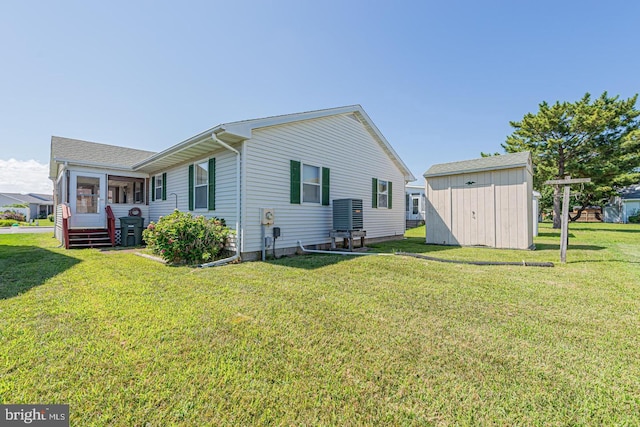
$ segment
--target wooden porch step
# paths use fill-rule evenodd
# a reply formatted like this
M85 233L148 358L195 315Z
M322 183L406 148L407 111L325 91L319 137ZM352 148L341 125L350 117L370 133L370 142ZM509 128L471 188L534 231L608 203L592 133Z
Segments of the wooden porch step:
M105 247L110 247L112 246L108 231L105 229L70 229L68 234L69 238L69 248L82 248Z

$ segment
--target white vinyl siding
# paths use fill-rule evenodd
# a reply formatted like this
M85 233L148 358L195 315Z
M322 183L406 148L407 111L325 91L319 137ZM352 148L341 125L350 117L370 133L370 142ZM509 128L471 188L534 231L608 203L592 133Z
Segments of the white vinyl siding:
M210 157L216 157L216 207L215 211L202 210L194 214L210 217L216 217L224 219L230 228L234 228L236 221L235 211L236 201L236 162L235 155L227 150L219 150L211 153ZM166 181L166 186L167 199L154 202L150 207L150 220L156 221L162 216L168 215L176 208L185 212L189 212L188 199L189 190L188 175L189 164L201 163L203 158L196 158L187 163L183 163L161 172L167 172ZM194 164L194 189L195 187L195 168Z
M332 227L332 207L318 204L290 204L290 159L300 160L302 164L316 165L329 168L331 172L331 199L354 198L362 199L364 207L363 217L367 238L374 238L403 235L405 230L405 213L402 203L396 203L392 209L372 209L371 177L383 176L390 181L404 184L404 175L378 143L358 120L347 115L340 115L254 130L252 139L246 141L243 155L244 177L243 217L245 234L243 244L243 252L259 251L261 247L259 214L260 208L269 207L275 209L275 226L281 227L281 236L278 240L278 248L296 247L298 239L308 246L330 242L329 233ZM393 189L396 199L402 195L404 185L395 185Z

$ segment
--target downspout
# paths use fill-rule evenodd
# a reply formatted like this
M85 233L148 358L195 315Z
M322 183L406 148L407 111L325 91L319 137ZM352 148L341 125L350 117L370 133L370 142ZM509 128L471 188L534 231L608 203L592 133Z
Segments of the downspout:
M214 141L222 146L236 155L236 195L237 193L236 202L236 254L230 257L215 261L198 265L198 267L204 268L222 265L232 262L240 258L241 244L241 232L240 227L242 223L241 218L241 185L240 181L241 173L241 155L239 151L217 138L216 134L212 132L211 136Z

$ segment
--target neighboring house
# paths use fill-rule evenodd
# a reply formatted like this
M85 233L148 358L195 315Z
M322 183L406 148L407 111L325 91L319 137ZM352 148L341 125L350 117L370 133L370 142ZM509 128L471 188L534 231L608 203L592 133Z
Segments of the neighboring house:
M416 179L361 107L357 105L337 108L221 124L157 153L53 137L50 176L56 184L57 203L68 204L71 213L70 224L72 228L105 228L104 207L109 204L117 217L126 216L131 206L140 207L146 224L178 209L209 217L223 218L230 227L239 231L237 242L244 259L255 258L263 248L261 209L274 209L274 226L282 230L277 245L279 254L295 252L298 240L310 247L328 246L332 227L332 199L361 198L364 203L364 228L369 240L402 238L405 228L403 207L400 201L405 183ZM57 236L63 237L62 221Z
M23 213L28 221L47 218L47 216L53 213L53 195L36 193L21 194L17 193L0 193L0 211L11 210ZM25 203L29 207L21 208L12 207L12 205L24 205Z
M425 172L427 204L426 215L426 242L432 244L493 247L500 248L533 249L534 222L533 217L533 175L531 156L529 152L521 152L471 160L435 165Z
M636 184L631 186L626 187L620 191L618 196L614 198L614 202L604 208L604 222L615 223L629 223L628 217L640 213L640 184Z
M406 227L411 228L416 227L425 223L425 211L426 207L425 186L418 184L406 184L405 189Z

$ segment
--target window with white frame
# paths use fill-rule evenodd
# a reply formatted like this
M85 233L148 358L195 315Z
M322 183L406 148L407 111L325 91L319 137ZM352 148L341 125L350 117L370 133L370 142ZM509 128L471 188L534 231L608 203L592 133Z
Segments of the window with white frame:
M303 164L302 171L302 199L303 203L321 203L321 174L320 167Z
M380 208L387 208L388 200L388 181L378 180L378 201L377 206Z
M134 191L134 203L138 204L143 203L144 203L144 182L140 181L134 181L133 185Z
M194 185L195 201L195 209L208 209L208 181L209 177L208 168L208 161L203 161L195 165L195 181Z
M154 179L155 186L153 190L155 196L155 200L162 200L163 179L163 176L164 175L160 174L155 176L155 181Z

